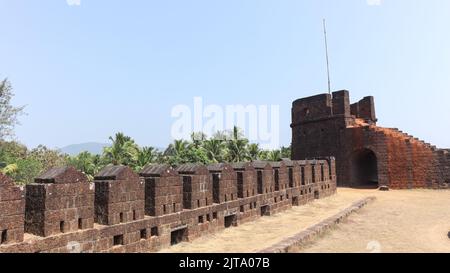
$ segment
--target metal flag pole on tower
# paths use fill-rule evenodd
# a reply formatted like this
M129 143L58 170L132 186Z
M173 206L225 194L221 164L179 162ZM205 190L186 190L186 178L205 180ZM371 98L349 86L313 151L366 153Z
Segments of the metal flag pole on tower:
M323 19L324 36L325 40L325 44L326 58L327 67L328 85L328 93L331 94L331 82L330 77L329 60L328 49L327 36L326 25L326 21L327 20Z

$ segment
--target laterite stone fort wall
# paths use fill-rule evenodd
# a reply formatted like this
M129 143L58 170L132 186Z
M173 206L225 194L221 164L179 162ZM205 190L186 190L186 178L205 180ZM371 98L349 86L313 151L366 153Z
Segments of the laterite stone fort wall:
M356 103L350 105L349 91L335 91L332 95L324 94L297 100L293 103L292 114L292 147L293 159L314 158L330 155L336 157L337 183L342 186L365 186L370 185L387 186L397 189L426 188L437 188L448 187L450 163L448 150L443 150L422 141L395 128L385 128L377 126L377 122L373 97L367 97Z
M4 175L0 175L0 229L1 237L0 252L19 253L56 252L60 253L75 252L154 252L184 241L191 241L199 237L282 211L314 200L332 195L336 192L335 158L329 157L315 160L241 163L231 165L225 164L206 166L193 164L183 165L175 169L165 165L150 165L145 167L139 175L126 166L108 166L97 174L93 183L89 183L84 175L71 167L52 169L35 179L35 183L29 185L24 189L15 186L13 182ZM263 193L257 193L258 182ZM212 185L216 183L216 194Z

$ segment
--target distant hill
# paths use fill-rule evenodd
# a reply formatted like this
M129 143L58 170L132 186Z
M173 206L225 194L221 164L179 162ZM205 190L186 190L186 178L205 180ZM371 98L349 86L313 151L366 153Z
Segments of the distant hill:
M110 145L110 144L91 142L88 143L74 144L59 149L63 152L72 156L77 155L82 152L87 151L93 154L102 154L104 146L105 147L111 146Z

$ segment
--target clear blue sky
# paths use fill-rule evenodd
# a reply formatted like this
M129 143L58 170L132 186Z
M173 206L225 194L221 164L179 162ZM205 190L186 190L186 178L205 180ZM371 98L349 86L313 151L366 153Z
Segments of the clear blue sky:
M15 105L27 104L27 116L21 118L22 125L17 128L17 139L31 147L41 144L54 147L90 141L104 142L118 130L134 137L141 145L166 146L170 141L170 128L174 120L170 116L171 107L179 103L191 105L194 96L202 96L208 104L279 104L281 108L281 140L284 145L290 144L290 106L294 99L327 91L323 48L322 19L327 17L333 89L349 89L354 101L366 95L375 95L379 125L396 127L442 147L450 147L450 91L450 0L381 0L381 5L368 5L367 0L165 0L154 1L81 0L81 6L69 6L65 0L40 1L0 0L0 78L9 77L16 92Z

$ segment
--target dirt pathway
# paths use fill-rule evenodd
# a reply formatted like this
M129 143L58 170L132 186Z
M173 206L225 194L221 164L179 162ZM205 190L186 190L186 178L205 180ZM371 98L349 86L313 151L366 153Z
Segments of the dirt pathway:
M354 202L362 198L363 195L359 194L350 195L346 194L337 194L337 195L324 199L319 200L301 207L294 207L290 210L273 216L259 218L258 220L241 225L237 227L224 230L218 233L206 236L198 239L191 243L183 243L161 251L162 252L184 252L196 253L210 252L217 253L238 252L249 253L256 252L277 243L285 238L293 235L312 225L337 213L341 210L348 207Z
M371 195L376 196L377 200L351 216L343 223L318 240L302 249L296 250L300 252L403 252L441 252L450 253L450 240L447 235L450 230L450 191L419 190L382 192L366 190L340 189L339 194L348 198L352 196Z

